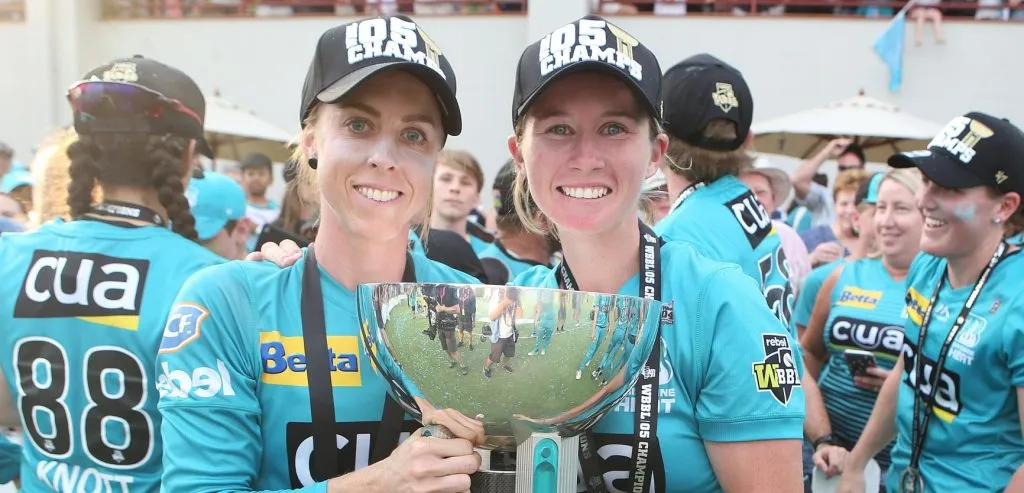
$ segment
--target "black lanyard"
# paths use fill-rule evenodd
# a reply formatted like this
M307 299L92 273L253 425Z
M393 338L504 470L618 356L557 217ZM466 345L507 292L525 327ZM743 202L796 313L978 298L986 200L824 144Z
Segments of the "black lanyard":
M696 192L707 185L704 181L693 183L686 187L680 194L670 209L670 213L674 211L683 204L683 202Z
M151 209L143 206L126 202L114 201L109 200L92 207L91 213L102 216L109 216L121 219L129 219L147 222L159 226L166 226L167 222L157 213Z
M335 434L336 418L328 348L321 278L313 248L311 244L306 250L302 279L301 312L304 348L306 355L306 367L313 434L313 452L311 472L314 478L320 481L335 477L339 474L338 453ZM383 414L378 435L374 439L375 445L371 459L372 464L384 458L397 446L404 413L400 405L386 394ZM407 253L402 283L416 283L415 266L412 257Z
M958 333L966 322L968 315L992 272L1003 257L1007 247L1006 242L1001 242L989 262L981 273L970 294L942 345L934 367L928 380L930 394L927 398L928 409L921 410L925 397L920 390L924 379L924 347L932 313L945 280L945 274L941 277L933 294L922 320L918 341L917 353L912 370L914 373L917 386L914 393L914 411L912 435L912 453L908 468L916 478L920 458L923 451L927 429L934 413L931 409L934 404L937 386L950 348Z
M648 492L654 475L663 471L662 461L657 435L657 425L659 405L659 383L661 340L661 319L652 349L634 389L634 425L632 454L630 460L628 491ZM640 236L640 296L650 300L661 301L660 266L660 240L653 230L643 222L639 222ZM580 437L580 459L586 484L590 493L603 493L607 491L595 452L592 448L591 438L587 432ZM567 264L564 260L558 267L561 289L574 291L579 288ZM650 404L641 404L642 396L650 395ZM665 485L659 485L663 491Z

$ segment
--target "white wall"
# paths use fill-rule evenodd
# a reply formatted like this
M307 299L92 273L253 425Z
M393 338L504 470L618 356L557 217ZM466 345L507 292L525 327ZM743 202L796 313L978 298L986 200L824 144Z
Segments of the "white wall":
M1008 61L1004 47L1024 46L1024 25L962 22L947 23L947 45L907 46L903 93L889 95L887 69L870 48L875 38L887 22L860 19L699 17L663 18L624 16L611 19L643 40L662 60L663 69L693 53L708 51L741 68L755 92L756 119L765 119L855 95L862 88L868 95L895 103L904 110L942 123L959 112L977 108L1024 122L1024 101L1017 90L1024 68ZM72 73L79 73L110 58L141 53L175 65L194 76L206 91L220 90L222 96L244 106L283 129L298 130L297 109L302 83L317 36L324 30L349 18L100 21L88 0L32 0L41 12L22 25L0 25L0 65L7 68L0 82L0 141L8 141L24 153L53 125L66 123L63 95ZM505 139L511 130L510 111L515 66L533 31L542 32L583 13L582 0L541 1L529 16L426 17L419 19L448 55L459 77L459 95L465 122L463 136L451 140L449 146L469 149L482 161L489 180L507 157ZM76 27L73 41L54 36L40 16L64 11L53 4L76 5L74 22L59 21Z

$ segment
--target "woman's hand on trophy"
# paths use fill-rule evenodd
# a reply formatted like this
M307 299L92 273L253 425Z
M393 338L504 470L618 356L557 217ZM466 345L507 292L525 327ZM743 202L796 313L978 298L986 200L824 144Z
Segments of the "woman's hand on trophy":
M481 457L474 450L472 442L463 438L441 439L422 436L422 430L418 430L396 448L387 459L381 462L380 491L389 492L413 492L454 493L469 492L471 483L469 475L478 471L481 463Z
M267 261L272 262L282 268L290 266L296 263L302 256L301 248L297 244L291 240L285 239L279 244L268 242L263 244L259 252L253 252L246 256L246 260L251 261Z
M477 420L468 417L455 409L444 409L438 410L428 404L424 405L424 400L416 398L417 403L421 410L422 416L421 420L424 425L432 425L444 427L449 434L453 437L467 440L476 446L484 444L485 436L483 423Z

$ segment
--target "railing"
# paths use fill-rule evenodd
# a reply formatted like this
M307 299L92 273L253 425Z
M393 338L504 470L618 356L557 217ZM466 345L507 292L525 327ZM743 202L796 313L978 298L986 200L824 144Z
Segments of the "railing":
M889 18L906 5L907 1L865 0L595 0L595 12L606 14L649 14L670 16L675 15L749 15L753 13L761 15L804 15ZM1013 20L1024 21L1024 5L1017 1L1009 2L1002 0L954 1L941 0L937 5L911 7L911 15L914 8L938 8L944 17L963 18L974 18L980 20Z
M413 15L464 15L525 13L527 0L103 0L103 17L107 19L148 18L238 17L312 16L355 15L375 15L391 13L405 13Z
M21 22L25 21L25 13L26 9L25 0L0 0L0 23L9 22Z

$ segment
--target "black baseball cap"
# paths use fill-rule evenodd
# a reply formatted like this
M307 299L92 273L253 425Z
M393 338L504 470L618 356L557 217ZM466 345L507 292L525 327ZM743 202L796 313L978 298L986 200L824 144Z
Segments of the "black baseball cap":
M405 70L421 79L434 93L441 109L443 126L447 134L454 136L459 135L462 129L461 111L456 96L456 76L448 60L437 45L418 24L405 15L390 15L352 22L329 29L319 38L303 87L300 111L300 124L304 124L306 117L317 102L334 103L364 82L381 71L392 69Z
M746 81L738 70L725 62L709 54L704 53L689 57L667 70L662 80L662 98L664 102L664 126L672 136L699 148L720 151L733 151L743 146L751 127L753 116L753 98ZM724 119L736 124L737 136L732 140L705 139L704 132L710 122L717 119Z
M548 34L540 40L528 46L522 54L517 69L512 110L513 125L524 115L540 94L552 83L563 77L585 71L598 71L617 77L634 90L646 110L654 117L661 119L660 89L661 85L660 66L654 54L629 33L601 17L594 15L587 15Z
M932 182L949 189L960 189L981 186L990 187L1005 193L1011 191L1024 194L1024 137L1024 132L1007 120L979 112L969 112L950 121L929 144L926 150L906 152L891 156L888 160L889 165L896 168L916 167Z
M112 132L137 131L155 134L168 134L197 140L197 151L210 158L214 158L214 153L204 136L205 112L206 104L204 95L194 80L183 72L175 68L150 58L135 54L133 57L116 59L92 69L82 77L82 81L99 81L125 83L139 86L178 102L200 118L198 122L192 117L172 111L164 112L159 119L142 122L134 119L129 122L119 122L112 116L109 122L99 122L92 118L81 118L76 114L73 122L77 133L83 134L103 132L103 127Z
M513 161L509 159L499 170L492 185L493 205L497 215L504 217L516 214L514 203L514 195L513 191L517 170Z

